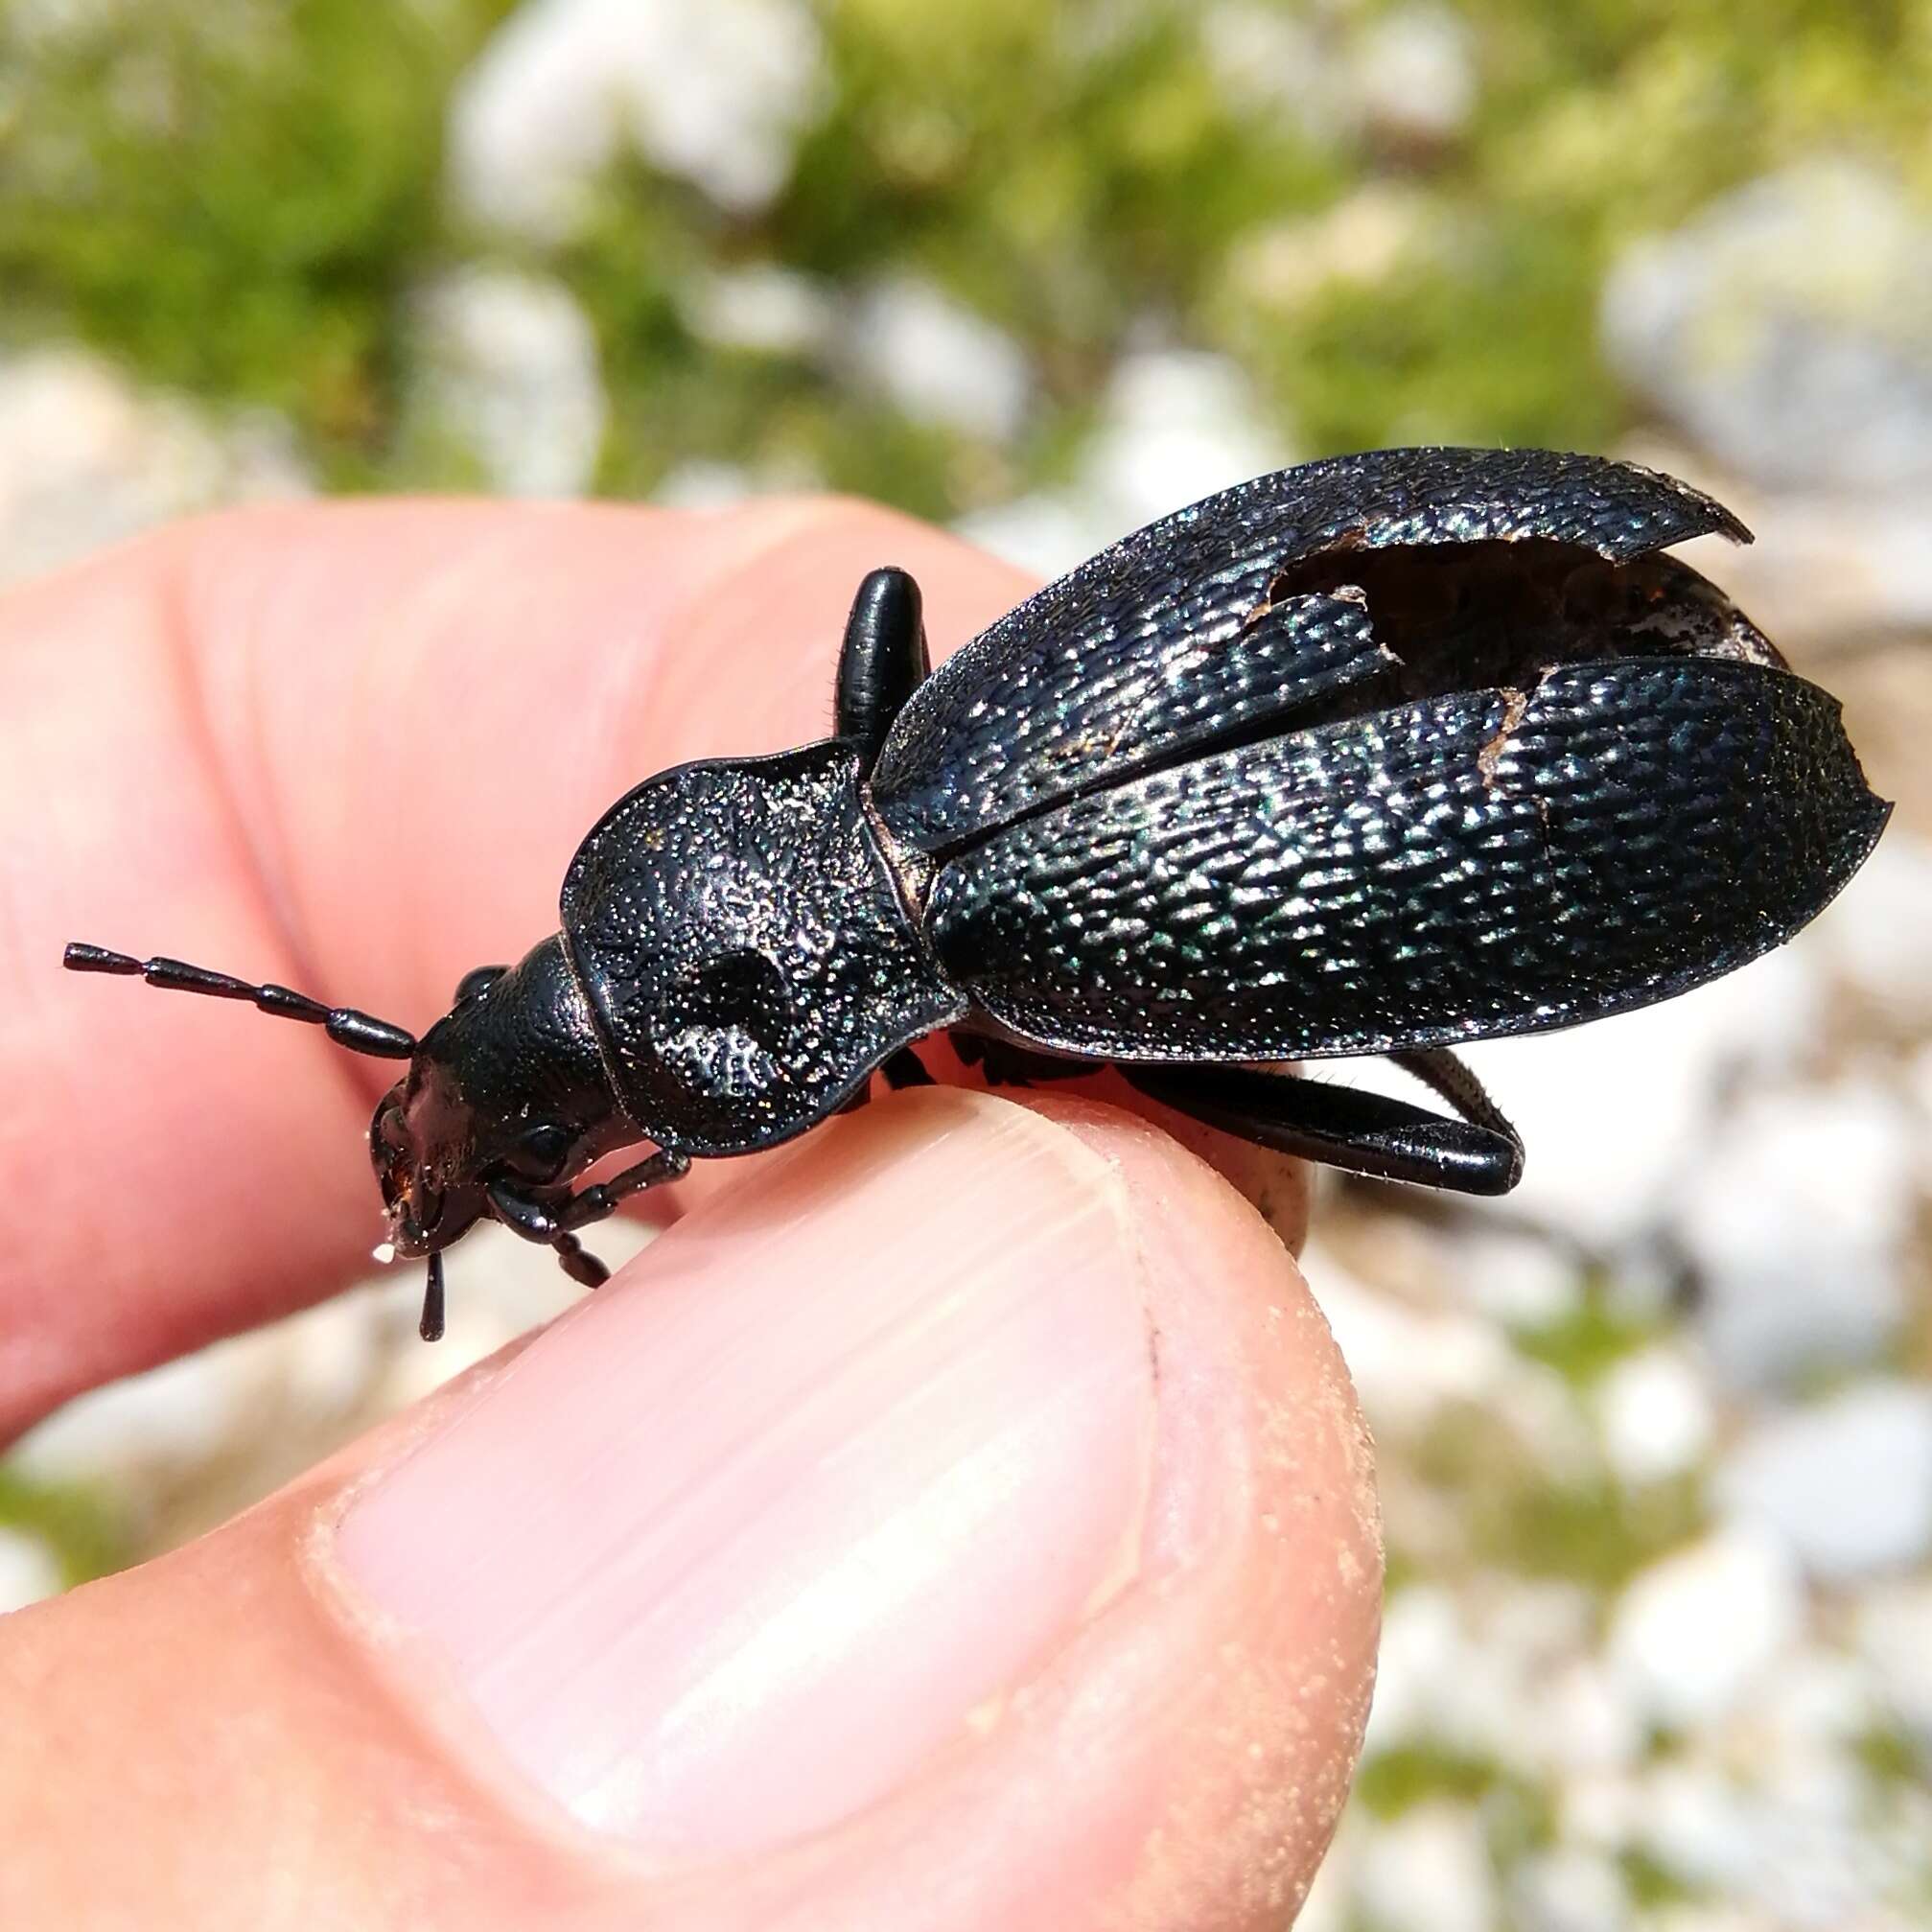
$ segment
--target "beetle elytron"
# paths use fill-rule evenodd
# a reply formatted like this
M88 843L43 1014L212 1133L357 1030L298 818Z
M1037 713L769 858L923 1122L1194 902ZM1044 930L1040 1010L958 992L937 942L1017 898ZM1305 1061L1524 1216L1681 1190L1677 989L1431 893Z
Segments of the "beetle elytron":
M940 1028L992 1077L1024 1081L1110 1062L1158 1101L1237 1135L1363 1174L1488 1195L1515 1184L1523 1148L1451 1045L1570 1024L1652 1003L1727 972L1788 938L1827 904L1873 849L1890 808L1869 792L1830 696L1788 672L1773 646L1709 581L1661 551L1702 533L1748 534L1716 503L1664 476L1600 459L1548 453L1420 449L1344 457L1257 478L1149 525L1046 588L929 673L917 585L900 570L875 570L859 589L837 668L837 736L776 757L686 764L637 786L588 834L563 883L561 929L514 966L474 970L428 1035L175 962L70 946L66 965L237 999L323 1027L343 1046L410 1063L375 1113L370 1147L396 1252L430 1259L424 1334L441 1332L441 1251L485 1215L551 1248L577 1281L604 1278L576 1231L699 1158L770 1149L862 1098L875 1070L896 1086L927 1080L912 1043ZM1431 1086L1456 1117L1254 1064L1383 1053ZM594 1159L641 1141L656 1151L599 1186L570 1187Z

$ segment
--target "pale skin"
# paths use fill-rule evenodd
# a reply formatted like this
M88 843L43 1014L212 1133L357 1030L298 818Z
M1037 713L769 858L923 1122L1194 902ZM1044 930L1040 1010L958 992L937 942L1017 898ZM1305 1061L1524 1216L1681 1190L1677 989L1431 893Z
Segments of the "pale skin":
M702 1165L653 1209L678 1225L565 1321L182 1551L0 1622L0 1923L188 1926L804 1928L1278 1928L1319 1862L1347 1786L1372 1680L1381 1561L1366 1439L1344 1371L1292 1258L1306 1198L1298 1172L1198 1129L1180 1141L1086 1082L1019 1101L941 1091L892 1097L760 1162ZM0 1238L0 1441L82 1390L328 1295L362 1269L378 1222L361 1132L388 1070L244 1011L59 973L67 938L172 953L427 1025L467 966L514 957L554 927L557 881L582 831L632 782L681 758L777 749L825 735L844 607L865 570L893 561L919 577L937 656L1023 596L1025 579L938 532L860 504L794 499L720 514L432 504L266 510L173 530L0 600L0 1147L15 1194ZM920 1598L921 1550L899 1553L912 1611L812 1592L849 1557L873 1462L904 1468L1014 1379L950 1380L981 1332L879 1370L850 1401L890 1406L894 1373L932 1377L933 1400L851 1425L823 1455L790 1433L748 1509L777 1510L785 1546L725 1574L865 1626L876 1652L943 1659L863 1720L847 1678L765 1725L733 1706L746 1755L719 1757L695 1711L724 1678L677 1678L625 1649L585 1694L642 1712L731 1797L693 1807L651 1795L656 1746L591 1796L531 1782L575 1680L503 1715L486 1547L447 1628L420 1568L473 1561L456 1508L411 1532L411 1498L445 1462L456 1428L511 1390L538 1467L567 1428L573 1381L636 1389L653 1438L594 1440L624 1495L714 1421L733 1376L685 1407L652 1365L808 1313L836 1330L864 1256L916 1255L929 1238L953 1308L981 1303L1040 1399L999 1453L1027 1460L1013 1500L965 1527L927 1509L958 1581ZM595 1484L563 1485L542 1530L562 1551L630 1547ZM835 1496L787 1486L817 1463L846 1471ZM1053 1230L1094 1278L1068 1288ZM733 1624L733 1603L705 1598L704 1633ZM603 1588L593 1572L544 1628Z

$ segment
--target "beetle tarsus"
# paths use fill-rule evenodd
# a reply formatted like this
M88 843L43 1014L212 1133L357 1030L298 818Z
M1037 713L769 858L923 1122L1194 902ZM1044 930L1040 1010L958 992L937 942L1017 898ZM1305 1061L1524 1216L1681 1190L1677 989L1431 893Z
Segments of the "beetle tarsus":
M559 1265L570 1278L588 1289L594 1290L602 1286L609 1278L609 1269L594 1255L583 1248L573 1236L562 1233L553 1245Z

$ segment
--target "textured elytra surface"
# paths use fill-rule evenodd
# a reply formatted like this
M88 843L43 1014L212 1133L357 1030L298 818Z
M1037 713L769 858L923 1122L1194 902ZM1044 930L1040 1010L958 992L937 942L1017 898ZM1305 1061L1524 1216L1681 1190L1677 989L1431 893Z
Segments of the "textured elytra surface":
M627 1109L645 1137L692 1154L733 1153L771 1145L816 1123L895 1048L959 1014L963 1001L937 978L913 935L859 810L856 757L845 746L829 742L769 758L686 766L653 779L627 795L590 834L574 858L562 893L563 926Z
M1394 672L1394 663L1375 640L1369 612L1358 594L1304 594L1217 617L1202 629L1137 630L1131 650L1060 650L1046 673L1010 661L989 667L988 685L972 691L968 728L955 733L943 782L947 809L943 821L923 821L905 798L874 789L884 822L912 843L931 850L1100 782L1119 781L1247 727L1281 718ZM930 680L906 709L919 704Z
M1276 712L1287 713L1334 687L1337 663L1366 667L1327 620L1270 626L1265 614L1284 570L1328 554L1532 540L1622 562L1711 531L1747 535L1722 507L1668 477L1602 458L1540 451L1413 449L1346 456L1275 473L1211 497L1132 534L1030 598L944 663L903 709L872 778L879 815L896 836L929 852L950 847L1038 806Z
M1666 658L1560 667L1530 691L1449 692L1203 758L1070 803L1007 828L941 871L929 920L943 962L1006 1027L1054 1047L1128 1059L1324 1057L1525 1032L1633 1008L1717 976L1780 943L1820 911L1871 850L1887 809L1868 792L1829 695L1796 678L1748 663Z

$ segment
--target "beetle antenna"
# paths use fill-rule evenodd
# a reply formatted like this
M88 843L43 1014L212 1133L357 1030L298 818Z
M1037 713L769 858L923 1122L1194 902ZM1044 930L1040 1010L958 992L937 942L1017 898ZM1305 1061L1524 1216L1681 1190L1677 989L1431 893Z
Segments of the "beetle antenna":
M432 1251L428 1258L428 1277L419 1326L419 1335L424 1342L433 1342L442 1338L445 1329L445 1292L443 1258L440 1251Z
M149 985L229 999L248 1000L264 1013L322 1026L332 1040L358 1053L384 1059L408 1059L416 1051L416 1038L406 1030L354 1009L330 1007L277 984L255 985L234 977L166 957L142 960L89 944L71 942L64 950L63 965L70 970L142 977Z

